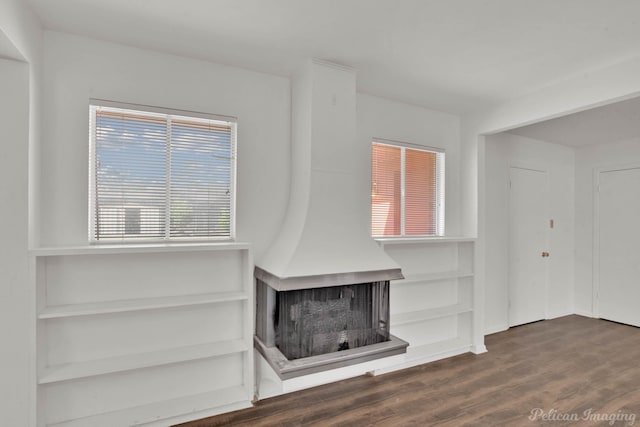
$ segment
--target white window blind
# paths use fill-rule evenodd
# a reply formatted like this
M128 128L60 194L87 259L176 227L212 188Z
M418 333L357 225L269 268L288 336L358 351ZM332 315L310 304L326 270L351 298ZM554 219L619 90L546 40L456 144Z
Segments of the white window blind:
M372 143L372 180L371 231L373 237L406 236L435 236L444 235L444 153L440 151L411 147L405 145L377 141Z
M236 123L232 120L225 120L210 115L93 101L90 108L90 239L95 241L108 240L161 240L199 238L232 238L234 233Z

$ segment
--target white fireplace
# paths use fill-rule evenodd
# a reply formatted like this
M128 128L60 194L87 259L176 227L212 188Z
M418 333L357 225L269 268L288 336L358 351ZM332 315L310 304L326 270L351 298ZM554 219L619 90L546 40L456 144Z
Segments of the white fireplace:
M349 368L350 375L364 373L374 360L394 358L406 351L407 343L394 337L389 329L389 281L403 278L399 265L385 253L371 237L370 224L361 218L368 216L370 189L359 187L364 169L353 166L369 164L368 153L356 144L356 79L354 69L323 61L311 60L292 78L292 107L291 188L287 213L279 234L265 254L256 264L256 329L255 346L258 353L258 370L276 382L314 383L304 379L321 373L323 382L337 371Z

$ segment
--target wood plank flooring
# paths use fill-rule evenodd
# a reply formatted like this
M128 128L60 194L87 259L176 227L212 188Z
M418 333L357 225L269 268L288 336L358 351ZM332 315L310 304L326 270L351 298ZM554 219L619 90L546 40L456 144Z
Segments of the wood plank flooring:
M250 426L455 426L607 426L640 425L640 329L611 322L572 315L562 318L529 324L488 336L485 341L489 352L481 355L466 354L375 377L364 376L260 401L252 408L182 424L181 427ZM529 418L537 407L546 417Z

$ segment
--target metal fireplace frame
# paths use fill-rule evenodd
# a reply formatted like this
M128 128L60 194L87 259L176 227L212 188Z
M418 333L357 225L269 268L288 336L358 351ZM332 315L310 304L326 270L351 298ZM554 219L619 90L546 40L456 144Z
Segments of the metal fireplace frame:
M387 281L404 277L399 269L384 270L350 273L343 273L292 278L280 278L256 266L254 274L256 281L256 320L260 316L265 316L266 322L256 322L256 334L254 338L254 347L264 358L281 380L286 380L323 371L350 366L374 360L406 353L409 344L405 341L389 334L389 340L374 344L323 354L290 360L275 346L274 329L268 310L268 299L275 296L276 292L315 288L341 286L382 281ZM262 282L274 291L265 293L259 290L258 281ZM267 342L263 342L260 336L264 337Z

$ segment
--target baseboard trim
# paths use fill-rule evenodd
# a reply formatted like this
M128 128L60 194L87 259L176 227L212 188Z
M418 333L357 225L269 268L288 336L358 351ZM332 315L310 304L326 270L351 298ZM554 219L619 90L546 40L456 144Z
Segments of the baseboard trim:
M472 345L470 349L471 352L475 354L482 354L487 352L488 351L485 345L483 344L479 345Z
M375 376L413 367L424 364L447 358L470 352L471 350L471 346L467 345L462 347L436 353L407 359L401 363L387 367L374 370L369 373L370 375Z
M249 401L243 401L206 410L193 412L188 414L180 415L153 422L145 423L143 427L164 427L198 420L235 411L253 407L253 403Z
M509 329L509 327L506 323L502 325L496 325L486 328L484 333L486 337L486 335L490 335L496 333L505 331Z
M545 320L550 320L562 317L565 317L570 315L577 314L574 310L570 310L572 311L557 312L557 313L548 314Z
M573 314L579 315L585 317L594 318L598 318L598 316L596 316L591 312L589 311L575 310Z

